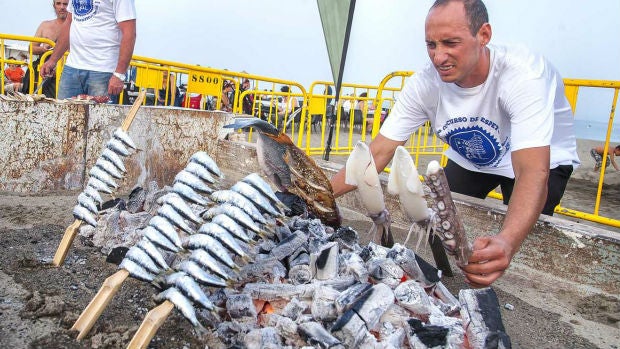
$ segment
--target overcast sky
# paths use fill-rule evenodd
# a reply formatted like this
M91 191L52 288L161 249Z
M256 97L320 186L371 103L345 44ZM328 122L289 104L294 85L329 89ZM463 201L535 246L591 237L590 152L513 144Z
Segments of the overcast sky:
M138 19L138 37L134 54L192 64L196 64L298 81L307 88L316 80L332 80L316 0L174 0L136 0ZM620 80L620 36L617 25L617 17L620 12L620 0L486 0L493 32L492 43L523 43L548 57L566 78L579 78ZM399 70L420 70L427 62L424 38L424 20L432 0L357 0L344 81L377 85L387 73ZM40 21L55 17L49 0L0 0L5 13L0 20L0 33L33 35ZM605 98L603 109L608 116L611 99Z

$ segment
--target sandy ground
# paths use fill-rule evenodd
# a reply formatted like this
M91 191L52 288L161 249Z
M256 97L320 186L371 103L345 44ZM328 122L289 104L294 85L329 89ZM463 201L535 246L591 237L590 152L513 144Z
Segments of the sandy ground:
M79 343L74 339L76 334L69 330L77 317L95 294L104 280L115 272L115 266L105 262L105 256L77 237L65 263L61 268L50 267L49 263L66 228L73 220L69 212L75 201L76 192L41 196L24 196L0 195L0 308L0 348L120 348L125 347L149 309L156 305L151 301L152 289L134 280L127 280L87 337ZM547 275L518 266L512 266L512 271L503 277L495 286L501 305L510 304L515 310L501 308L504 324L515 348L617 348L620 341L620 304L617 298L557 280L551 280ZM151 348L203 348L191 325L174 310L151 343ZM346 210L347 223L355 228L363 238L369 226L368 218ZM467 286L460 275L443 279L453 293ZM562 289L563 297L546 296L548 288ZM404 229L394 226L397 240L402 241L405 233ZM423 257L431 261L428 253L422 252Z

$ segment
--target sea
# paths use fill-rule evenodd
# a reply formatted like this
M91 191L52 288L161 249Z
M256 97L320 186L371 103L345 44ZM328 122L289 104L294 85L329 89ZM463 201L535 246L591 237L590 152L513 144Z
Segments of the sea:
M579 139L585 139L594 140L605 141L608 123L606 122L593 121L589 120L576 119L574 120L576 136ZM610 141L612 143L620 143L620 124L615 120L612 130Z

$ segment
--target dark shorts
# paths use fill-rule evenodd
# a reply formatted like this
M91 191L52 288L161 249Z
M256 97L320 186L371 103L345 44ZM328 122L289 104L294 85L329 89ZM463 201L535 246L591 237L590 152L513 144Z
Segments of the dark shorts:
M514 185L514 179L502 176L471 171L461 167L449 159L445 171L451 191L466 195L483 199L494 189L499 185L502 192L504 204L508 204ZM570 165L561 165L550 170L548 182L548 190L547 199L541 214L549 215L553 215L554 208L558 205L564 193L568 180L574 168Z

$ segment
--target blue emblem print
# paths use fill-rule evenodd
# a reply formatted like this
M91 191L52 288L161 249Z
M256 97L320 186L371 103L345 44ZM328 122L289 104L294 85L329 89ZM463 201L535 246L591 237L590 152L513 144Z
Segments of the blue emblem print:
M499 161L506 151L506 147L502 146L495 137L479 126L471 126L463 128L459 128L450 131L444 136L451 148L475 165L481 167L493 165Z
M72 0L72 4L74 9L74 13L75 15L80 17L87 16L94 10L93 0Z

